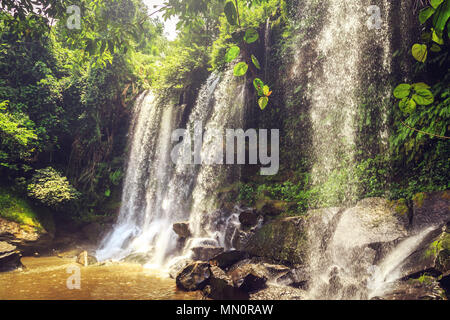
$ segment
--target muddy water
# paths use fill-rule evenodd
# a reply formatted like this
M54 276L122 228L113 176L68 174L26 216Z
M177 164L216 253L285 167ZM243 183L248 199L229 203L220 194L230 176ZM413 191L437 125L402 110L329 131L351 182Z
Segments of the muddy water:
M186 300L201 299L200 293L188 293L177 290L174 280L169 278L160 272L146 270L139 265L119 264L83 267L74 263L74 259L64 259L56 257L45 257L41 258L23 258L22 262L26 268L22 271L16 271L5 273L0 273L0 300L124 300ZM67 280L72 274L68 273L72 265L80 268L80 289L68 289Z

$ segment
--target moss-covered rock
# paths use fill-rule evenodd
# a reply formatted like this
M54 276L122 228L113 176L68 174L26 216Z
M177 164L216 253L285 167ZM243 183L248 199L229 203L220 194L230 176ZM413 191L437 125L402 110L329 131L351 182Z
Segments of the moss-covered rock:
M255 234L249 241L244 250L252 255L267 258L275 261L284 262L295 265L303 264L306 258L307 244L307 239L305 227L305 217L291 217L289 218L277 219L265 225L259 230Z
M450 221L450 190L445 190L447 191L428 193L420 193L415 196L413 200L413 216L412 223L414 229L421 229L433 225L443 224Z
M405 274L411 277L416 277L425 273L426 272L435 276L448 275L450 272L450 234L447 227L430 232L427 236L426 236L418 248L406 261L403 267Z

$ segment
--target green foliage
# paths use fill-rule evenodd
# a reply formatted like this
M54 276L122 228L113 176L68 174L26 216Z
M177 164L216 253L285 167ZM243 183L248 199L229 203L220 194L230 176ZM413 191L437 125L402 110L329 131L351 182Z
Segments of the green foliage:
M37 139L37 137L27 116L23 114L12 114L6 111L7 107L8 101L4 101L0 103L0 166L1 166L11 169L17 169L17 164L20 162L28 161L34 150L34 144Z
M70 184L66 177L61 176L57 171L50 167L47 168L38 170L36 171L27 187L28 195L42 204L53 209L59 209L64 205L78 198L80 193Z
M0 217L12 221L16 222L20 224L38 228L39 229L43 228L40 221L39 216L36 212L35 208L26 200L21 197L15 193L5 188L0 187Z

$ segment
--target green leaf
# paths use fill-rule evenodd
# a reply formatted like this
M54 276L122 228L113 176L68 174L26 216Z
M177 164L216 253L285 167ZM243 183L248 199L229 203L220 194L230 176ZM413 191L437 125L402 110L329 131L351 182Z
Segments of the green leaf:
M443 45L444 43L444 41L441 36L440 37L432 27L432 40L436 43L440 45Z
M435 9L445 0L431 0L430 2L432 7Z
M259 95L261 96L263 95L263 91L264 83L261 79L257 78L255 78L253 82L253 84Z
M266 85L263 87L263 94L266 96L268 96L270 91L270 87Z
M416 91L426 89L430 89L431 87L425 83L423 82L418 83L412 84L413 89Z
M443 4L438 7L437 11L434 15L433 18L433 22L434 28L438 36L442 38L445 27L450 17L450 1L446 0Z
M261 110L264 110L265 109L267 105L269 100L268 97L261 97L258 101L259 107L260 105Z
M258 32L254 29L252 28L247 30L244 36L244 41L249 44L256 42L259 38L259 36Z
M238 57L240 53L240 48L236 46L232 46L234 47L229 48L225 56L225 61L228 63L232 61Z
M415 111L416 107L416 103L412 99L404 98L399 103L399 107L401 111L405 114L410 114Z
M111 190L109 189L105 191L105 195L106 197L110 197L111 193Z
M430 90L426 89L418 89L420 90L416 90L415 94L413 94L412 98L417 104L425 106L428 105L432 104L434 101L434 96Z
M257 58L252 54L251 57L253 63L258 70L262 69L261 68L260 64Z
M226 3L224 10L226 17L230 25L237 25L237 11L235 5L232 1L230 1Z
M234 68L234 75L239 77L245 75L247 73L248 67L247 63L243 62L239 62Z
M412 54L414 58L418 61L423 63L424 62L426 61L428 52L427 50L427 46L425 45L418 44L414 44L412 48Z
M440 46L435 43L433 43L430 49L431 51L436 53L441 51L442 50Z
M411 87L411 85L407 84L400 84L395 88L393 93L396 99L402 99L408 97L410 93Z
M429 7L420 11L419 16L419 20L421 24L423 24L435 13L435 9L433 7Z

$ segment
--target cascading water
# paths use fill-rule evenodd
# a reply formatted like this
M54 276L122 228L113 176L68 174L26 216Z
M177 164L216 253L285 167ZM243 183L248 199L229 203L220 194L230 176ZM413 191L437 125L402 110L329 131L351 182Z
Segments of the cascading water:
M388 109L392 88L390 81L393 67L392 52L405 43L393 44L394 35L393 20L403 27L399 32L407 34L408 24L405 13L409 4L400 7L388 0L366 1L339 0L321 1L302 1L294 22L296 32L293 36L292 54L285 63L291 66L288 78L286 99L299 104L300 129L288 124L287 130L293 132L292 144L302 141L298 148L305 150L311 161L310 180L315 187L322 206L353 204L358 198L361 187L356 177L356 167L359 159L386 152L388 144ZM420 242L432 229L425 229L411 235L405 230L376 230L365 227L364 210L356 206L356 210L332 209L323 209L313 213L309 225L309 259L307 268L311 278L306 297L312 299L366 299L384 293L391 284L402 276L402 263L417 247ZM388 242L402 238L406 239L395 245L382 262L377 261L377 251L371 247L378 242ZM368 123L375 123L364 137L361 130ZM307 137L295 136L296 132L304 132L305 127L308 131ZM367 117L361 125L361 118L369 113L376 114L374 118ZM295 116L295 112L288 108L289 116ZM390 212L384 206L379 212Z
M218 222L225 218L230 223L233 219L212 214L214 208L216 191L223 182L238 178L238 174L235 169L228 166L204 164L200 166L179 161L175 164L171 161L172 133L179 124L179 113L174 106L164 104L156 99L151 92L145 92L136 102L130 140L130 152L120 214L114 229L103 241L96 255L101 260L111 259L118 260L134 254L144 254L147 258L147 267L161 267L173 257L181 255L190 256L191 248L206 242L217 246L226 247L223 235L225 227ZM222 75L212 74L200 91L198 100L191 112L187 125L188 132L194 133L199 125L212 134L204 134L200 154L202 160L207 163L208 158L217 154L214 133L219 132L222 136L227 128L242 128L245 114L245 85L239 85L234 79L232 72L228 71ZM178 237L172 229L174 222L190 221L193 236L184 249L179 247ZM183 139L180 153L193 142Z

